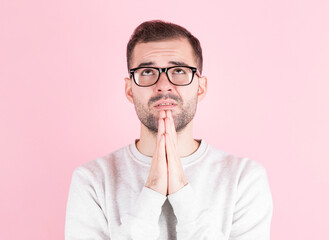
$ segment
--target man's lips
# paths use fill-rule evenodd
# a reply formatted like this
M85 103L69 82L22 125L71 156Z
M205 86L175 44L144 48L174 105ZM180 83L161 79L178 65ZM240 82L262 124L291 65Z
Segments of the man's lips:
M171 109L177 106L177 103L174 101L169 99L167 100L160 100L156 102L153 106L157 109L160 110L167 109Z

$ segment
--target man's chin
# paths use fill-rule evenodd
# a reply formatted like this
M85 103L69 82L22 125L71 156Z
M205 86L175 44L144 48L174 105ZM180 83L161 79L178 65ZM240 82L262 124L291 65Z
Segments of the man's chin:
M163 109L159 110L155 109L152 114L154 117L154 118L158 119L161 111L165 111L166 112L170 110L172 114L172 115L174 119L177 114L178 114L178 110L175 108L168 109L170 108L166 109Z

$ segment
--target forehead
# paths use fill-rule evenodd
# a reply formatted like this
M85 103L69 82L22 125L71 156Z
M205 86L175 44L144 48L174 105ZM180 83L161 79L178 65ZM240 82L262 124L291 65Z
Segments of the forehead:
M184 63L191 66L196 66L196 61L195 57L194 52L188 40L184 38L174 39L159 41L143 43L137 43L134 49L132 54L131 65L132 68L137 67L143 63L148 63L152 62L154 66L161 67L165 67L173 64L169 64L169 62L179 62Z

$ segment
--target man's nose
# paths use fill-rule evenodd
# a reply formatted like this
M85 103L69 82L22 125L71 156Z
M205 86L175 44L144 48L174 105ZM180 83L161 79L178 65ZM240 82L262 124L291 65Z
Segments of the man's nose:
M167 91L171 92L173 89L173 85L172 85L167 77L166 73L164 72L163 71L160 75L158 82L156 84L156 91L159 92L167 92Z

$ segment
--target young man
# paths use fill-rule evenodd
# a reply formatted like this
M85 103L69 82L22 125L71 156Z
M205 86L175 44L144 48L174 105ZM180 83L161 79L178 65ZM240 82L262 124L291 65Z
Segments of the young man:
M270 226L272 211L272 200L264 168L251 160L237 157L212 147L203 140L195 140L192 135L192 124L198 102L202 100L207 91L207 78L202 75L202 52L199 41L184 28L174 24L161 21L147 21L137 27L127 46L127 61L130 77L125 79L125 91L127 99L134 104L137 115L141 122L141 137L133 143L106 156L87 163L75 169L72 179L67 208L65 236L67 240L80 239L167 239L198 240L202 239L219 240L263 240L270 239Z

